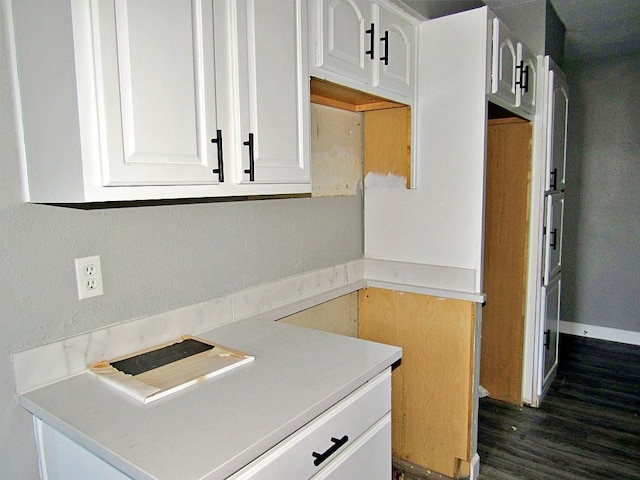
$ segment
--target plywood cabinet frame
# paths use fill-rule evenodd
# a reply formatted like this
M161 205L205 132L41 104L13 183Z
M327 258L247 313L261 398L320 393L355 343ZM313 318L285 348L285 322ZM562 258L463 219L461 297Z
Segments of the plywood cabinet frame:
M311 103L319 104L353 112L363 113L364 119L364 175L371 174L386 178L390 176L396 179L404 179L405 187L412 188L414 184L412 177L412 113L411 106L366 93L319 79L311 78Z

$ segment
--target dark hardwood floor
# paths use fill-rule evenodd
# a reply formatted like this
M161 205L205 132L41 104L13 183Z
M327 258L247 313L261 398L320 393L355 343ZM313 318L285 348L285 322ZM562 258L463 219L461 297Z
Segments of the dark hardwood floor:
M573 336L561 335L558 374L540 408L515 407L487 398L480 400L478 450L481 460L480 480L594 480L599 479L640 480L640 347Z

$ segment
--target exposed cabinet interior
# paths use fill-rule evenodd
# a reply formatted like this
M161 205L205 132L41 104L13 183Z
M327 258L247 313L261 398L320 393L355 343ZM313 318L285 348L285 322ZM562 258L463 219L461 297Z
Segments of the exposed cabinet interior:
M487 129L486 191L484 247L484 276L483 289L487 298L482 315L482 341L480 375L480 384L489 391L489 397L515 404L522 404L523 359L527 274L530 184L532 145L532 127L531 122L515 117L489 119ZM490 108L496 118L502 114L498 109Z
M362 112L364 125L364 174L374 173L383 177L390 175L404 179L406 188L411 188L411 106L389 100L356 90L338 85L318 79L312 77L310 98L312 103L336 108L352 112Z
M469 475L469 465L474 454L474 425L473 370L475 347L477 304L469 301L440 298L424 295L373 288L367 288L359 292L359 309L358 330L360 338L401 346L403 350L403 358L392 372L392 446L393 456L418 465L424 465L451 478L461 478Z

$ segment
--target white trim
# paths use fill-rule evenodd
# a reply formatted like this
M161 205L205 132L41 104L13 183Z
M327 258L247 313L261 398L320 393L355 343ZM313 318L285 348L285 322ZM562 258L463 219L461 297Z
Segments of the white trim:
M476 453L473 457L470 464L470 475L469 480L476 480L479 478L480 470L480 456Z
M640 332L612 328L564 321L560 321L560 332L566 334L616 342L640 346Z

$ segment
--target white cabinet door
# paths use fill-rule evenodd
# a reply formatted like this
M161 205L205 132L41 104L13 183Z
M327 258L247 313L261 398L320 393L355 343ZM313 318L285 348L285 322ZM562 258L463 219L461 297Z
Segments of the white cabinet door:
M414 82L412 77L415 67L415 28L407 21L401 18L385 4L376 4L377 10L379 34L377 68L373 68L376 75L374 85L408 96L413 97Z
M548 285L553 277L561 271L562 261L563 212L564 210L564 194L560 193L546 196L545 214L544 239L544 263L543 284Z
M417 29L416 22L412 22L410 17L401 13L393 4L384 1L350 0L317 0L312 3L310 19L311 33L310 47L312 62L311 74L352 88L389 98L407 102L414 98L415 84L414 77L416 57Z
M94 36L96 97L99 127L102 182L103 186L124 185L154 185L218 183L218 176L213 173L216 148L211 142L220 127L217 117L215 65L213 42L213 6L211 1L139 0L95 0L91 3L92 27Z
M130 480L130 477L124 474L53 428L34 416L34 425L42 478L49 480Z
M306 2L302 0L281 0L266 2L258 0L245 0L235 2L237 49L235 53L238 71L240 138L236 138L234 150L240 153L242 160L234 174L234 181L238 183L297 183L310 184L310 175L308 146L309 110L309 80L306 59Z
M550 383L556 371L558 362L558 351L560 308L561 282L561 275L559 275L547 286L543 287L542 292L542 298L543 330L540 334L543 341L539 344L542 351L540 356L541 362L541 370L540 383L538 387L538 395L541 395Z
M509 105L516 105L516 78L517 42L515 38L509 30L498 18L494 18L493 23L493 44L492 73L491 92Z
M536 99L537 59L522 43L518 42L517 47L517 72L516 76L517 96L517 100L516 105L522 109L529 113L534 114L536 110Z
M548 138L547 145L547 170L546 191L560 191L565 189L566 144L568 109L568 91L566 83L562 74L556 67L552 67L548 74L548 92L547 121L548 129L547 134Z
M376 59L374 51L377 47L377 31L371 15L371 2L355 0L323 0L316 3L315 8L320 8L318 19L321 25L316 25L314 30L316 37L313 41L317 43L315 65L322 68L357 80L363 83L369 83L371 78L373 65L372 60Z

